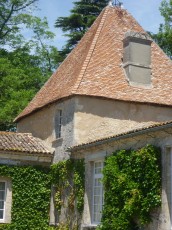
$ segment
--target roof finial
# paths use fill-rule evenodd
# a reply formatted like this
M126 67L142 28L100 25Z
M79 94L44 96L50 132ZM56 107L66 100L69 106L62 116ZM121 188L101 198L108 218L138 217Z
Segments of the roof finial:
M108 5L112 7L113 6L113 2L114 1L110 0L108 4Z
M115 0L115 4L113 0L110 0L108 4L109 6L114 7L112 6L117 6L121 8L123 8L123 3L118 0Z
M115 1L114 5L119 7L122 8L123 8L123 3L118 0L115 0Z

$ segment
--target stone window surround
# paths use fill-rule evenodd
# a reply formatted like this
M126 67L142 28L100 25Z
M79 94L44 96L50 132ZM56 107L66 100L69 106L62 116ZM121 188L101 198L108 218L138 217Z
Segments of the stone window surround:
M5 182L6 190L5 198L4 211L4 218L2 219L0 219L0 223L11 223L11 215L12 199L12 182L10 178L6 177L0 177L0 182Z
M86 206L89 206L85 208L88 210L90 210L90 214L89 212L90 217L90 221L88 221L88 217L85 219L87 219L86 224L84 220L84 224L83 222L81 229L84 230L93 230L97 228L98 222L97 224L93 222L93 186L94 166L94 162L98 162L99 161L104 162L105 156L107 155L106 151L99 151L93 154L90 154L86 156L85 157L85 162L87 166L85 166L90 168L88 169L91 169L92 178L91 179L91 188L90 186L90 178L89 180L86 184L86 193L88 193L88 199L85 203ZM89 186L90 188L87 187L88 185L87 183L89 183ZM83 219L85 215L84 213L83 217ZM87 168L86 169L87 171ZM91 191L88 191L89 190Z
M1 193L0 198L0 204L1 202L0 209L0 220L3 221L4 221L5 215L5 206L6 208L5 204L6 198L7 187L6 183L7 185L6 181L4 181L0 180L0 195Z
M62 137L62 124L63 116L63 112L62 108L58 108L56 111L55 118L54 127L55 125L55 136L56 140L61 139Z
M100 172L96 173L97 170L101 169L102 171L103 167L103 160L96 160L98 161L94 161L93 170L93 186L92 184L93 188L92 195L93 196L92 201L92 224L99 224L100 222L100 220L96 221L94 215L96 212L99 215L100 215L100 211L99 214L98 213L94 207L94 206L98 206L98 205L95 200L95 195L96 197L95 191L94 193L95 188L99 189L97 197L98 195L102 201L101 206L104 204L103 203L103 188L102 184L98 186L97 184L97 187L95 183L98 179L98 181L103 178L102 172ZM99 164L99 166L95 166L97 165ZM102 211L102 207L101 207L101 211Z
M170 225L170 229L172 229L172 145L165 145L163 149L163 153L165 153L165 161L166 161L170 161L168 163L165 167L163 171L164 171L163 173L166 178L164 178L164 179L166 186L166 191L167 199L169 210ZM164 166L165 164L165 163L164 161Z

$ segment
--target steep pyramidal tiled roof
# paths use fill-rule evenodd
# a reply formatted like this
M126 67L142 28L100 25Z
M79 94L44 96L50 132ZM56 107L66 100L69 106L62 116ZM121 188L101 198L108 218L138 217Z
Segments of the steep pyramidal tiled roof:
M16 119L16 121L45 106L60 99L74 95L83 95L103 97L117 100L141 102L142 103L151 103L172 106L172 62L154 42L152 42L151 54L152 62L152 88L148 89L130 86L127 80L122 66L123 48L123 41L126 31L132 31L145 32L142 28L128 12L117 7L111 7L109 6L104 9L88 32L84 36L74 50L72 51L61 65L37 94L31 102Z
M38 138L33 137L30 133L22 133L8 132L4 132L0 131L0 151L3 150L1 151L20 152L24 152L34 154L46 154L50 155L51 153L44 145L40 139Z

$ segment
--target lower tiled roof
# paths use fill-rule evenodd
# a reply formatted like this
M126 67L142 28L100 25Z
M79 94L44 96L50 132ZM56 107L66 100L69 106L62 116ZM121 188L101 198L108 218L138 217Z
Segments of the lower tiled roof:
M6 132L0 131L0 150L4 151L17 152L21 152L33 154L51 154L50 150L44 145L41 139L33 137L32 134L28 133L24 133Z

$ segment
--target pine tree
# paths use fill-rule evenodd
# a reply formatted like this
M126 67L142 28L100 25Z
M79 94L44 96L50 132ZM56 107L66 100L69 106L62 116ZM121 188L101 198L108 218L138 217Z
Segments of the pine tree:
M68 37L67 43L64 47L62 54L66 55L67 54L71 51L82 37L84 34L92 24L105 6L108 4L109 0L79 0L81 1L74 2L74 7L70 12L72 13L67 17L60 17L56 20L55 25L55 27L60 28L61 28L63 32L69 32L64 35Z

